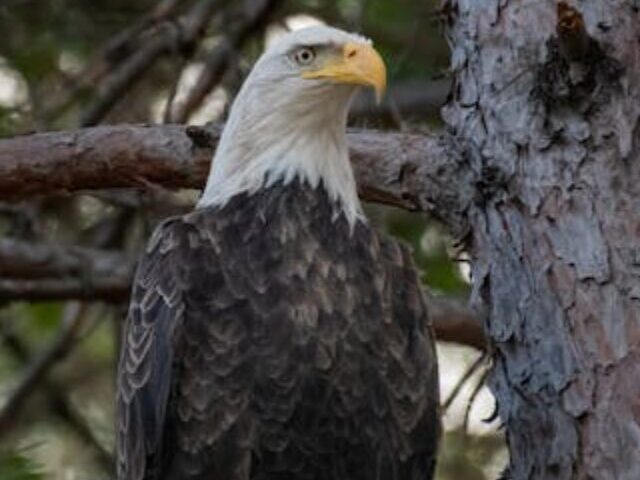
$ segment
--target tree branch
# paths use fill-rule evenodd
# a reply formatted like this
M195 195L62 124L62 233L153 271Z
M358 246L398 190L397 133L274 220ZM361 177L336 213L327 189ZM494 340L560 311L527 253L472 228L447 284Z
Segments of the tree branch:
M89 301L121 302L127 300L129 283L120 278L111 278L101 277L90 279L71 278L67 279L54 279L50 278L34 280L12 280L0 279L0 301L58 301L74 299Z
M219 45L214 49L206 60L203 70L199 76L194 87L189 92L184 101L177 104L173 107L170 117L170 121L176 123L185 123L189 117L221 80L228 66L236 52L254 33L263 29L271 15L283 4L283 0L256 0L245 6L241 20L232 28L231 32L223 37Z
M55 193L99 189L135 187L145 189L154 184L169 188L202 188L208 173L211 159L221 131L221 126L204 129L197 127L167 126L126 126L99 127L69 132L36 134L0 141L0 200L14 200ZM474 175L456 141L446 134L410 134L357 131L348 134L351 157L361 197L366 201L382 203L414 211L429 212L444 221L455 234L464 234L466 209L475 196Z
M33 243L6 238L0 238L0 277L5 279L10 278L17 279L62 278L71 276L84 277L91 283L91 278L106 277L120 279L127 279L130 274L130 264L122 254L118 253L81 247L57 246L50 244Z
M77 100L80 94L91 89L104 77L121 62L126 60L139 46L142 34L162 22L170 20L177 14L182 4L182 0L159 0L158 4L145 16L133 25L118 33L104 44L83 69L80 73L67 81L72 86L69 90L53 97L43 116L48 121L55 119Z
M145 31L164 21L172 19L178 12L182 4L182 0L160 0L150 12L134 24L117 34L106 42L97 55L102 60L113 64L125 59L131 55L139 45L140 38Z
M108 112L131 86L141 78L160 56L178 49L188 50L193 48L193 44L203 35L211 18L222 4L222 0L202 0L175 23L167 23L158 26L157 30L144 45L125 61L120 64L113 74L108 77L101 86L99 94L84 112L80 122L82 126L89 126L97 124Z
M67 247L2 240L0 244L0 264L4 270L0 270L0 275L7 277L7 272L24 278L0 280L0 300L26 300L31 301L80 299L88 301L127 302L134 269L134 262L124 254L77 247ZM473 311L467 306L465 300L438 296L426 292L426 296L438 340L460 343L484 350L486 347L481 314ZM9 268L2 264L12 253L17 251L16 258Z
M473 347L485 351L487 347L483 324L486 313L475 311L469 307L466 299L460 299L448 296L437 296L426 291L427 303L429 307L429 314L432 319L436 336L439 341L458 343Z

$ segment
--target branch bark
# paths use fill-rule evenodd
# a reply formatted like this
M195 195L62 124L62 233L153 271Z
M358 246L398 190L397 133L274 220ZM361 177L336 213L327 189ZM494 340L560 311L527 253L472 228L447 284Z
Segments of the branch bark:
M81 247L70 246L58 246L20 241L9 238L0 238L0 278L26 279L51 278L61 278L72 276L92 278L106 277L120 279L127 279L131 271L129 263L125 256L120 253Z
M487 349L487 342L483 328L486 312L475 310L470 307L467 300L463 299L445 296L437 296L426 291L429 314L432 319L436 336L439 341L457 343L473 347L483 351Z
M37 134L0 140L0 200L18 200L35 196L95 189L130 188L147 189L154 184L168 188L201 188L206 180L212 156L221 131L221 126L208 128L173 126L114 126L94 128L68 132ZM357 131L348 134L352 161L361 196L364 200L391 205L413 211L428 212L441 219L457 234L465 233L465 212L474 196L474 175L455 140L445 134L409 134Z
M468 212L472 230L469 249L472 259L473 300L487 306L486 334L491 344L493 370L489 382L497 401L510 452L509 478L537 480L597 479L601 480L640 479L640 382L630 380L640 376L640 134L640 59L637 40L640 36L640 10L630 2L606 0L547 2L522 2L511 0L445 0L443 14L447 23L456 85L443 115L451 130L471 147L473 169L481 173L477 200Z

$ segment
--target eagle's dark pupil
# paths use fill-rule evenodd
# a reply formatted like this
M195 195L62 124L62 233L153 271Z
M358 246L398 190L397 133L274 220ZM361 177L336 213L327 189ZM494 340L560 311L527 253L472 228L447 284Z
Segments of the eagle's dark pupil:
M308 64L313 60L314 56L313 52L309 49L301 49L297 54L297 61L302 64Z

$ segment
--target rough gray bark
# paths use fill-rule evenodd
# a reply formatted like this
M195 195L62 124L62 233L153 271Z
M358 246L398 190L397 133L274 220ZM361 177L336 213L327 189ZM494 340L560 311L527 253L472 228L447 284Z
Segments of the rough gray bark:
M467 213L472 232L474 297L488 306L487 331L495 349L491 385L499 403L499 413L506 426L511 459L510 476L516 479L562 479L635 480L640 478L640 19L638 2L618 0L584 0L557 7L555 2L502 0L448 0L443 3L452 50L452 66L456 80L451 101L445 109L445 119L458 139L469 144L469 167L477 176L478 195ZM571 16L571 6L582 12L587 31L582 31L580 15Z

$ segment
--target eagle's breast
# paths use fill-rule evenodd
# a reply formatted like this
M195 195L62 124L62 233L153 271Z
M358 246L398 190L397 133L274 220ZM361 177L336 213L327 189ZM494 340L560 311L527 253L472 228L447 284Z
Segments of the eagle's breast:
M171 353L171 371L144 373L148 380L128 406L135 415L137 402L142 410L163 411L161 434L151 431L158 446L147 461L181 479L219 478L227 480L268 479L296 471L298 479L410 479L414 472L432 472L439 425L437 414L437 376L433 340L416 275L407 249L380 235L361 221L352 226L324 190L297 181L237 195L222 207L205 207L161 225L137 273L143 284L134 289L130 324L140 323L139 338L131 341L157 361L168 349ZM180 317L147 319L141 310L158 308L171 304ZM155 381L171 377L165 404L153 394Z

